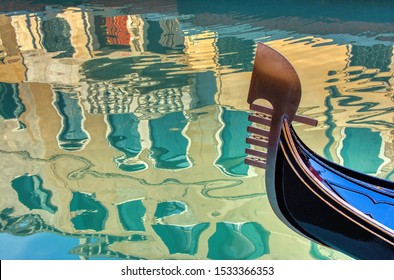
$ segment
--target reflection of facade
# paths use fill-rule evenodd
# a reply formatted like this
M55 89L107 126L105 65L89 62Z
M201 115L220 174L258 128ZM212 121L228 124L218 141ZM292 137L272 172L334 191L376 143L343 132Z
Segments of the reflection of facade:
M248 201L261 196L259 176L248 177L248 166L232 167L231 159L235 156L239 166L244 148L234 149L220 133L226 133L226 120L220 116L221 112L214 104L218 88L214 53L209 49L205 56L211 56L211 71L207 74L194 51L189 46L190 60L186 55L179 61L165 54L152 52L161 48L157 44L169 49L183 47L184 40L175 20L146 21L136 16L105 17L108 39L102 47L100 34L87 32L99 28L101 19L69 10L52 18L28 17L21 14L12 19L12 27L27 69L24 75L25 83L4 83L2 117L26 125L17 131L13 127L1 129L9 136L7 146L17 150L25 150L29 156L25 157L2 152L2 158L20 165L7 173L1 186L11 200L2 203L2 230L16 235L27 235L35 232L46 231L80 237L80 246L73 251L84 257L105 255L124 258L161 258L170 255L185 258L197 255L200 259L208 256L207 240L216 232L216 220L225 220L230 230L224 235L235 236L247 246L260 246L252 230L240 231L244 218L226 214L226 209L236 208L243 203L227 201L226 196L245 196ZM172 204L181 198L176 205L183 205L187 210L177 213L163 204ZM129 61L121 57L110 58L116 51L136 56ZM242 181L232 179L231 175L238 175L254 183L246 187ZM267 253L251 250L242 257L259 257ZM113 68L121 65L130 66L122 73L113 73ZM217 158L216 152L222 148L220 159L224 163L213 165ZM158 63L166 70L158 76L155 70ZM113 77L100 77L104 66ZM238 250L226 252L229 258L237 258ZM175 73L180 64L187 74ZM198 211L203 206L212 217ZM148 28L161 28L161 32L150 32ZM238 189L234 193L222 192L232 188ZM161 34L156 41L152 41L157 34ZM162 87L164 80L169 87ZM103 51L104 57L96 56ZM19 205L14 205L13 201L19 201ZM137 55L147 50L143 56Z
M0 73L17 73L2 76L0 116L8 122L0 128L6 137L1 146L2 191L8 199L0 201L3 211L0 215L7 225L0 230L12 233L28 232L24 225L33 231L44 230L80 237L80 245L74 252L85 257L103 254L125 258L265 258L286 255L289 245L297 248L295 257L312 258L309 244L302 240L294 242L277 231L295 236L272 216L267 200L261 189L261 173L243 164L247 121L245 98L250 73L224 67L219 63L231 63L239 49L245 45L251 52L241 60L245 65L252 60L253 42L227 38L221 41L218 33L208 30L190 35L183 32L176 18L157 18L141 15L116 15L104 8L96 11L73 8L55 14L0 16L0 38L7 51L0 52L0 58L7 64L0 64ZM332 69L344 69L349 56L346 46L327 45L324 49L305 45L275 40L270 43L292 60L305 83L303 112L326 121L320 104L325 104L329 89L321 90L321 85ZM327 57L336 57L316 73L312 61L298 56L307 50L325 53ZM318 136L325 141L316 144L321 151L330 141L323 130L311 130L305 136ZM332 131L337 143L342 136L337 128ZM346 125L336 121L338 129ZM14 162L15 166L6 166L5 162ZM219 56L222 49L228 56ZM348 110L342 119L353 113ZM336 103L333 110L342 109ZM321 92L313 92L319 85ZM218 247L226 248L219 254ZM358 130L346 133L356 135ZM346 146L346 137L341 144Z
M11 23L11 19L3 15L0 15L0 74L2 82L13 83L17 83L25 80L25 73L26 69L22 62L21 56L18 47L16 40L16 36L15 31Z
M329 82L327 89L331 96L325 100L329 111L337 112L327 122L333 135L338 134L339 141L335 144L334 138L329 139L329 143L336 148L336 154L340 163L362 172L378 176L386 177L392 180L393 163L390 159L391 155L389 151L392 145L393 123L394 115L393 108L392 65L394 60L393 51L393 46L376 45L366 46L348 45L348 51L350 59L345 71L331 71L328 76ZM352 150L348 149L351 142Z

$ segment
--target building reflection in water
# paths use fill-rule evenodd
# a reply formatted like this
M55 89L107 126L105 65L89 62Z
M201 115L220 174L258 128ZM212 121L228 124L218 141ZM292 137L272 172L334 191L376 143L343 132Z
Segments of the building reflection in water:
M198 244L200 235L204 230L208 228L209 223L202 223L194 225L187 226L171 225L166 225L158 224L152 225L154 230L165 244L168 249L170 254L182 254L195 255L198 249Z
M54 105L62 120L61 131L59 131L57 139L60 148L65 150L72 151L82 150L87 143L89 139L89 135L84 128L84 117L83 108L80 106L78 97L76 93L67 93L59 91L54 91L55 97Z
M104 230L106 220L108 215L107 210L98 200L96 200L93 194L90 194L78 192L72 192L72 199L70 203L70 212L72 217L71 220L76 230L93 230L97 232Z
M209 248L208 257L212 259L225 260L248 259L255 259L269 253L269 233L260 224L253 222L241 223L243 224L222 222L216 224L216 231L209 240Z
M307 35L321 29L319 22L292 16L280 20L274 15L262 16L248 4L238 8L237 13L223 13L223 7L210 2L208 12L200 13L201 4L193 2L189 8L179 2L169 1L171 5L142 8L146 10L162 8L160 12L136 12L128 7L114 9L104 6L54 7L46 11L0 14L0 127L3 137L0 143L1 172L0 231L15 236L25 236L42 233L62 235L79 241L69 252L83 258L158 259L174 258L215 259L325 259L348 258L339 253L301 239L277 220L271 210L262 184L265 173L243 164L248 114L246 100L256 41L263 41L282 52L294 65L301 78L304 92L300 113L319 119L320 127L308 130L298 125L302 137L312 149L335 161L363 172L393 180L393 46L387 42L387 34L394 30L392 23L363 23L376 34L368 37L349 31L349 40L337 32L338 26L335 21L325 24L328 31L320 35ZM349 29L361 28L349 19Z
M41 209L53 214L59 209L56 206L52 205L50 200L52 195L51 191L48 190L43 187L43 181L41 177L37 175L22 175L12 180L11 185L13 189L17 192L19 201L24 205L31 210L34 209Z
M21 115L25 110L25 107L22 102L19 96L18 84L12 83L6 83L0 82L0 116L5 120L13 120L13 119L17 120L19 126L18 129L24 129L25 125L19 119Z
M138 127L141 121L132 113L128 113L126 114L111 114L107 116L107 121L110 128L110 131L107 137L110 145L124 154L121 156L117 156L114 160L120 170L131 172L147 169L147 164L139 160L138 155L142 152L141 138Z
M155 163L154 166L157 168L176 170L190 167L191 165L187 153L189 142L184 136L184 131L188 123L182 112L176 112L167 114L161 118L152 120L149 122L149 126L151 134L152 144L151 149L151 156Z
M118 210L121 224L124 229L128 231L145 231L144 223L144 219L146 211L146 209L143 204L141 199L131 201L127 201L117 205Z

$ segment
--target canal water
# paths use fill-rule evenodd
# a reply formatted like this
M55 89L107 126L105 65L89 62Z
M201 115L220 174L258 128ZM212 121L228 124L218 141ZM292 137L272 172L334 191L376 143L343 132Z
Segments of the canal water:
M313 150L331 160L361 172L394 181L394 47L394 4L390 1L342 1L235 1L225 0L175 1L38 1L2 0L0 8L0 259L235 259L350 259L346 255L309 241L291 231L272 212L265 192L264 171L244 164L248 121L248 105L246 101L257 42L262 42L282 53L292 64L300 77L303 93L298 113L317 119L320 123L314 128L299 124L294 126L302 140Z

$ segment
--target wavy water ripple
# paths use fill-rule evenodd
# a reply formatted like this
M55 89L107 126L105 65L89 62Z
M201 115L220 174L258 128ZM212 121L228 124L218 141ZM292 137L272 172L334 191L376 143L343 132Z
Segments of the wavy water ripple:
M272 212L265 191L264 172L244 165L249 109L246 100L257 42L263 42L282 53L295 67L302 83L303 94L299 113L318 119L319 127L311 129L296 125L297 132L313 150L334 161L370 174L394 180L393 37L394 32L393 7L387 0L380 5L300 1L285 4L271 1L160 1L153 5L148 1L68 1L53 5L39 1L3 0L0 9L0 186L0 238L27 237L36 233L37 240L64 237L71 255L78 258L163 259L347 259L345 255L307 241L284 226ZM0 243L2 252L20 252L18 258L30 258L32 251L8 247L8 242ZM57 253L57 258L69 258L68 254Z

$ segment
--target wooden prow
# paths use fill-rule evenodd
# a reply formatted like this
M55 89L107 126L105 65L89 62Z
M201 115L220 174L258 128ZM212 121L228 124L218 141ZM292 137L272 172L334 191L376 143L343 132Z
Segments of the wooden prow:
M295 121L314 126L317 126L317 121L307 117L296 115L297 110L301 99L301 83L295 70L288 60L276 51L260 42L257 46L257 48L253 71L249 90L248 99L252 113L248 119L255 124L266 126L268 130L254 125L248 127L248 131L252 134L245 140L250 144L261 149L249 148L244 151L250 156L245 159L246 164L270 170L274 170L274 167L283 118L287 118L289 122ZM255 102L262 99L268 101L273 108L255 104Z

